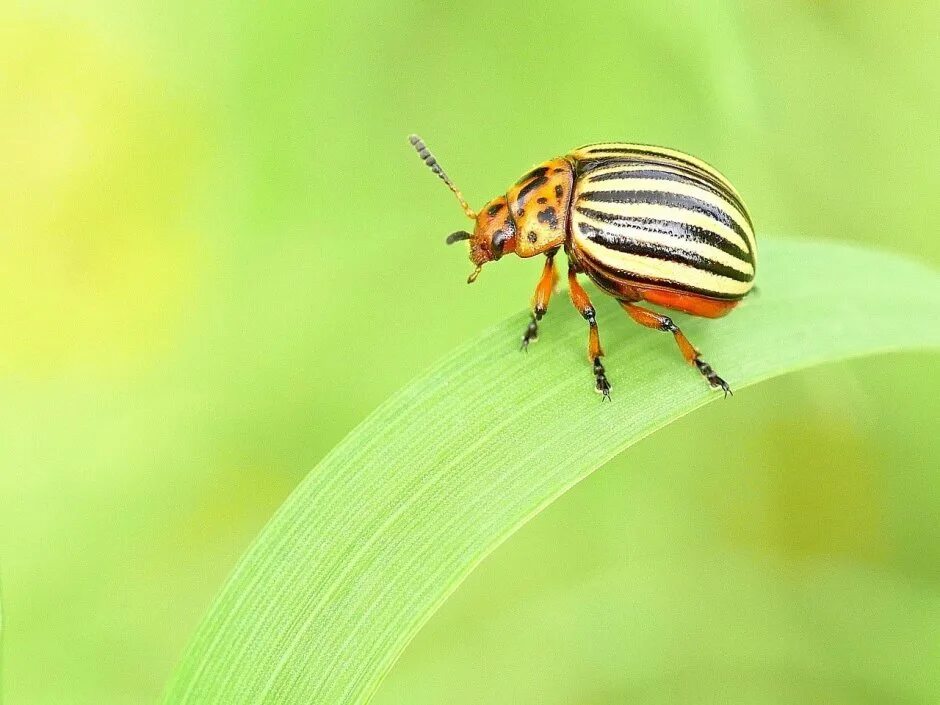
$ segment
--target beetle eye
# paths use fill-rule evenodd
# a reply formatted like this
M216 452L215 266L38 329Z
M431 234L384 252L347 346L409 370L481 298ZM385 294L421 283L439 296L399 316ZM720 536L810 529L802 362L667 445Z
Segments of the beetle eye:
M503 249L506 242L511 238L511 234L501 228L494 233L491 244L491 249L495 258L498 259L503 253Z
M516 230L515 223L508 217L505 222L494 232L491 241L491 249L494 259L497 259L503 255L506 244L515 236Z

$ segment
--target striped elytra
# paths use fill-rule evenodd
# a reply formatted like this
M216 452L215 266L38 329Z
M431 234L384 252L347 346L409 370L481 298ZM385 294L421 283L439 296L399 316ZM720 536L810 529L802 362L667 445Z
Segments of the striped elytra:
M694 158L672 150L642 145L606 144L585 146L570 154L575 171L575 189L571 204L569 229L571 240L570 250L607 291L616 284L657 286L724 300L738 300L751 290L755 272L755 249L753 225L737 191L717 170Z
M728 384L708 365L670 317L638 305L645 302L699 316L716 318L729 313L754 286L756 249L753 224L739 193L717 169L694 157L672 149L631 143L602 143L586 145L534 167L505 192L474 212L419 137L409 139L427 165L447 184L475 225L473 232L457 231L448 237L447 243L468 239L474 270L468 281L475 281L484 264L512 253L524 258L544 254L546 261L532 301L532 318L522 338L523 350L535 340L557 280L555 257L562 248L567 254L569 295L589 326L588 356L592 363L596 390L609 399L610 385L606 377L593 305L577 276L585 273L602 291L614 297L632 319L643 326L671 333L685 359L699 370L711 386L731 393Z

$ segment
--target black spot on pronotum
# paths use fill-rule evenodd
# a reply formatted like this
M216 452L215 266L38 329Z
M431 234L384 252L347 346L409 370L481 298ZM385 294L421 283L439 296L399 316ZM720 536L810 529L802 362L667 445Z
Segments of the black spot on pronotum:
M548 169L547 167L538 167L533 169L529 172L522 176L516 183L521 184L531 179L542 177L547 173Z
M530 243L534 243L538 241L538 236L536 232L534 231L529 231L528 235L527 233L527 238Z
M558 221L555 209L553 207L549 207L537 213L537 218L540 223L547 224L552 229L558 229Z
M548 179L544 176L540 176L525 184L519 191L516 201L516 207L521 208L524 204L527 198L532 191L547 183Z
M503 204L498 203L488 208L487 212L490 217L493 217L499 213L503 209Z

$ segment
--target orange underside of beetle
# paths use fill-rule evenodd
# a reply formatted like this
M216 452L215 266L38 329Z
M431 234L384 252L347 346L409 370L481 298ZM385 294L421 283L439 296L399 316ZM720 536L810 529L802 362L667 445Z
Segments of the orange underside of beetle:
M728 300L714 299L693 294L663 289L636 287L637 292L642 300L682 312L698 316L710 318L716 318L724 316L738 304L740 300Z

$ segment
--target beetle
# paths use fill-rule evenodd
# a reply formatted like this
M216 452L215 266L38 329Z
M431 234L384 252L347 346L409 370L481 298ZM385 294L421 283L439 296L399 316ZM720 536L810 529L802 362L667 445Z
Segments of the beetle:
M457 231L446 237L447 244L468 240L474 269L467 282L475 282L484 264L512 253L524 258L545 255L545 263L532 300L531 319L521 339L523 351L535 340L558 277L554 258L563 247L568 261L569 296L589 327L588 352L596 391L609 400L611 387L601 360L604 355L599 338L594 305L576 277L585 273L601 291L615 298L628 315L640 325L672 334L685 360L696 368L712 388L731 394L730 387L710 366L670 317L638 305L641 301L700 317L717 318L726 315L752 290L755 274L756 248L753 224L739 193L723 175L703 161L673 149L630 143L592 143L537 165L506 191L475 212L417 134L408 139L426 165L445 182L475 226L473 232Z

